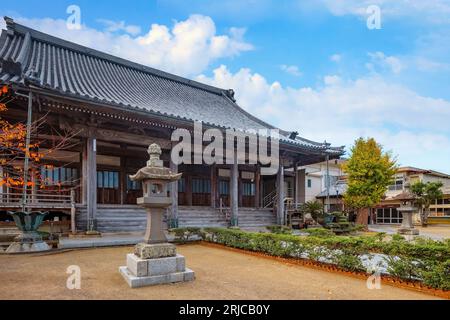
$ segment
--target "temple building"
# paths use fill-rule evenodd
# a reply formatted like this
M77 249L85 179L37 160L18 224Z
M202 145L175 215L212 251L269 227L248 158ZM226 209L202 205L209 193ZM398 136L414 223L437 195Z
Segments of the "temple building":
M70 144L66 148L46 154L40 169L42 179L29 192L29 204L33 210L49 211L46 224L77 232L91 229L103 232L126 232L144 230L146 221L144 210L136 205L136 198L142 195L141 185L128 178L148 161L147 147L153 143L159 144L163 151L164 165L184 175L171 189L172 205L166 216L168 226L222 226L235 225L248 228L284 223L286 198L299 204L299 177L297 168L329 159L339 159L343 152L343 147L333 147L326 143L315 142L299 137L297 133L280 130L278 158L280 165L274 175L262 175L261 170L267 165L262 163L205 164L174 164L169 154L176 143L171 138L175 129L185 129L193 134L195 122L202 124L203 129L217 129L223 132L228 129L273 130L277 128L248 113L236 103L233 90L224 90L151 68L48 35L16 23L10 18L5 18L7 29L2 31L0 38L0 85L8 85L13 94L7 105L8 110L0 115L8 121L26 123L29 108L34 121L45 117L45 121L33 135L46 141L39 148L50 150L61 137L60 132L70 133ZM2 185L0 191L0 223L11 223L6 212L20 208L22 189ZM0 166L0 175L7 177L11 169ZM298 119L299 124L306 119Z

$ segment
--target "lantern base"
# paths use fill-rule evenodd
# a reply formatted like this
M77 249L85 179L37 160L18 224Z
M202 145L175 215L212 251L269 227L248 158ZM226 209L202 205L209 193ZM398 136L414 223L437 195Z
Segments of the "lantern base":
M179 282L191 281L195 279L195 273L191 270L185 267L185 257L178 254L176 256L160 258L146 259L142 259L134 254L127 254L127 266L123 266L119 268L119 271L122 275L130 287L133 288L163 284Z
M159 258L172 257L176 256L176 249L175 245L165 242L167 243L156 243L152 244L144 243L138 243L135 247L134 254L138 257L142 259L152 259Z
M397 233L403 235L419 235L419 230L412 228L401 228L397 230Z

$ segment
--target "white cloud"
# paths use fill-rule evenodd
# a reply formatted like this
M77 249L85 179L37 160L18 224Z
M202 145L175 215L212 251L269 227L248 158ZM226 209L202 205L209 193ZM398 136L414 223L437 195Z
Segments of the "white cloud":
M349 147L358 136L373 136L388 149L392 149L395 154L399 154L401 164L427 167L450 172L450 148L446 148L450 143L450 128L447 123L450 118L450 102L422 96L402 85L389 83L376 75L355 80L345 80L336 75L324 77L324 83L316 88L304 87L298 88L284 87L278 82L269 83L263 76L248 69L242 69L233 74L224 65L214 70L214 77L198 76L200 81L226 88L235 88L237 101L244 108L259 117L284 129L299 131L302 136L318 141L326 140L338 145L345 144Z
M384 69L388 69L394 73L397 74L401 72L404 68L404 64L401 62L399 58L392 56L386 56L383 52L377 51L378 52L368 53L368 54L371 59L371 63L369 63L366 65L370 71L376 71L376 66L378 66Z
M450 23L450 4L448 0L370 0L347 0L343 1L329 0L321 0L315 3L324 6L331 14L338 16L349 15L354 15L364 17L368 16L366 12L367 7L371 5L378 5L381 9L382 19L394 17L405 17L414 18L424 22L440 24L444 23L445 24Z
M419 71L433 72L437 71L440 72L445 71L449 71L450 69L450 64L431 60L423 57L418 57L415 59L415 63Z
M97 21L102 24L105 25L105 31L114 33L115 32L119 32L121 31L129 34L135 36L141 33L141 29L139 26L133 25L126 25L125 21L115 21L104 19L98 19Z
M281 65L280 68L283 71L291 75L298 77L302 75L302 74L299 69L298 66L292 65Z
M226 34L217 34L214 21L210 17L199 15L191 15L187 20L175 22L173 26L169 27L165 25L152 24L148 32L139 36L134 36L130 34L119 34L106 31L100 31L83 25L81 30L67 30L65 20L16 18L18 22L55 36L122 57L130 60L184 76L193 76L205 70L211 63L217 59L236 56L245 51L252 50L253 46L244 40L245 29L233 28Z
M6 29L6 23L2 17L2 15L0 15L0 30L5 29Z
M339 54L333 54L330 58L330 60L336 62L340 62L342 58L343 57Z

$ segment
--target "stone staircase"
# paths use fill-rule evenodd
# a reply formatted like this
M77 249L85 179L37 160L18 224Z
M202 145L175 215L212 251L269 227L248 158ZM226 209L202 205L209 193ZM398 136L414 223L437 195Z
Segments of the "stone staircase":
M267 226L276 224L276 215L274 214L272 209L257 209L243 208L239 208L239 217L238 219L239 227L245 229L263 229Z
M97 231L104 233L131 232L141 232L145 231L147 215L145 210L136 206L119 206L121 207L113 206L110 207L106 206L97 207ZM86 230L86 208L81 208L77 210L77 229Z
M191 208L187 209L183 208L179 208L178 214L179 220L179 227L227 227L228 223L224 214L221 214L219 210L214 209L210 208Z
M146 223L146 213L144 209L131 205L129 206L99 206L97 209L97 231L104 233L114 233L141 232L145 231ZM179 223L179 227L227 227L229 223L225 214L220 212L220 210L206 207L179 207L178 211ZM239 227L246 229L264 229L265 226L276 224L276 217L271 209L263 209L239 208ZM86 220L86 208L80 207L77 210L77 230L86 230L87 221Z

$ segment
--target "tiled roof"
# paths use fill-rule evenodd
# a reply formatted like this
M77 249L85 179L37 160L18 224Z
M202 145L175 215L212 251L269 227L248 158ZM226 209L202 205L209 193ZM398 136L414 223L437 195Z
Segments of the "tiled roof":
M0 83L16 83L20 84L31 83L36 86L67 97L74 97L100 103L149 112L156 115L173 117L186 120L202 122L215 127L245 130L274 129L274 127L255 117L238 106L233 97L233 91L217 88L135 63L48 35L16 23L11 18L5 18L7 29L2 32L0 39ZM287 132L279 131L286 135L281 139L286 143L340 155L343 151L342 147L333 148L328 144L315 142L301 138L290 139Z

